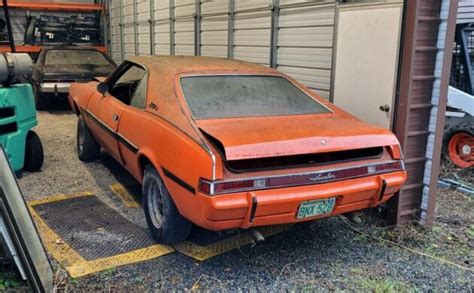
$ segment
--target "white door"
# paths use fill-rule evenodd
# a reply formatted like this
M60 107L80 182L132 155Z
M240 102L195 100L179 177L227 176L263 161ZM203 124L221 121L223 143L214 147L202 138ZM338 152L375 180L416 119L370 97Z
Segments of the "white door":
M394 100L396 87L399 54L402 13L402 4L385 5L338 7L338 15L334 83L334 103L338 106L364 121L387 128L391 127Z

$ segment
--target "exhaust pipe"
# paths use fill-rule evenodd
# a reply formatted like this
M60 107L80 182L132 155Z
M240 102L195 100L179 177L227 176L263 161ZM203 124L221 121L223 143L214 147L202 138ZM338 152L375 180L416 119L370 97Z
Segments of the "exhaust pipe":
M265 240L265 238L263 236L258 230L254 229L250 229L249 231L250 235L254 241L255 242L261 242Z

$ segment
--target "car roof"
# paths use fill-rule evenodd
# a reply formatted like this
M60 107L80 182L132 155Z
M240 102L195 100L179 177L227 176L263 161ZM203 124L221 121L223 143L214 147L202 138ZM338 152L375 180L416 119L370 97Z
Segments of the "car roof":
M276 73L277 71L273 69L260 65L243 61L221 58L197 56L138 56L127 59L132 62L137 63L145 67L149 71L153 71L159 74L168 74L172 75L185 72L223 71L248 72L261 72Z
M136 56L126 60L143 66L147 71L148 79L154 81L148 83L147 94L147 103L158 105L154 108L147 107L148 111L157 114L187 134L195 140L205 144L193 125L194 124L179 100L175 86L175 76L178 74L196 73L229 72L239 74L251 73L258 74L279 74L276 70L259 65L246 62L221 58L188 56Z

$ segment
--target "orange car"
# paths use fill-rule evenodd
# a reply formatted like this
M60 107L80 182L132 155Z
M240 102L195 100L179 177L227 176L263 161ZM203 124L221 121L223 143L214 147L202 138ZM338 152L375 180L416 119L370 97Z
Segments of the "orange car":
M102 147L127 169L142 185L145 216L152 234L159 243L174 243L184 240L190 231L191 223L212 230L253 227L277 224L301 222L377 206L389 199L405 183L406 175L399 142L390 131L364 123L336 107L290 77L273 69L249 63L224 59L199 57L137 57L124 62L106 80L72 85L69 100L78 117L77 148L79 159L88 162L98 158Z

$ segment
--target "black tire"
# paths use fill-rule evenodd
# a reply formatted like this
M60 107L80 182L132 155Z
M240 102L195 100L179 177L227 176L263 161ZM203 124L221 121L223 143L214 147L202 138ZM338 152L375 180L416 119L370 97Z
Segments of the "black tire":
M468 134L474 135L474 120L472 116L468 115L467 117L457 123L452 123L449 127L445 127L444 135L443 140L443 150L442 155L448 157L449 159L448 150L448 146L449 142L454 135L461 132L470 133Z
M35 99L36 110L41 111L46 110L48 106L49 102L46 96L41 93L38 89L38 87L37 85L33 85L33 92Z
M86 162L90 162L94 161L100 157L100 152L101 148L99 144L95 140L89 130L87 126L80 115L78 118L77 130L76 145L78 157L81 161Z
M34 172L38 171L42 168L44 159L44 155L43 148L41 141L37 134L33 131L29 131L27 135L25 151L25 158L23 170L30 172Z
M152 236L157 243L172 244L184 241L188 237L192 225L188 220L181 216L174 203L169 193L155 169L149 165L145 171L142 188L145 216L149 228Z
M469 133L474 136L474 117L473 117L468 114L463 118L449 118L449 117L446 119L458 119L460 120L455 120L445 127L444 136L443 141L446 146L453 135L459 132L464 132Z

